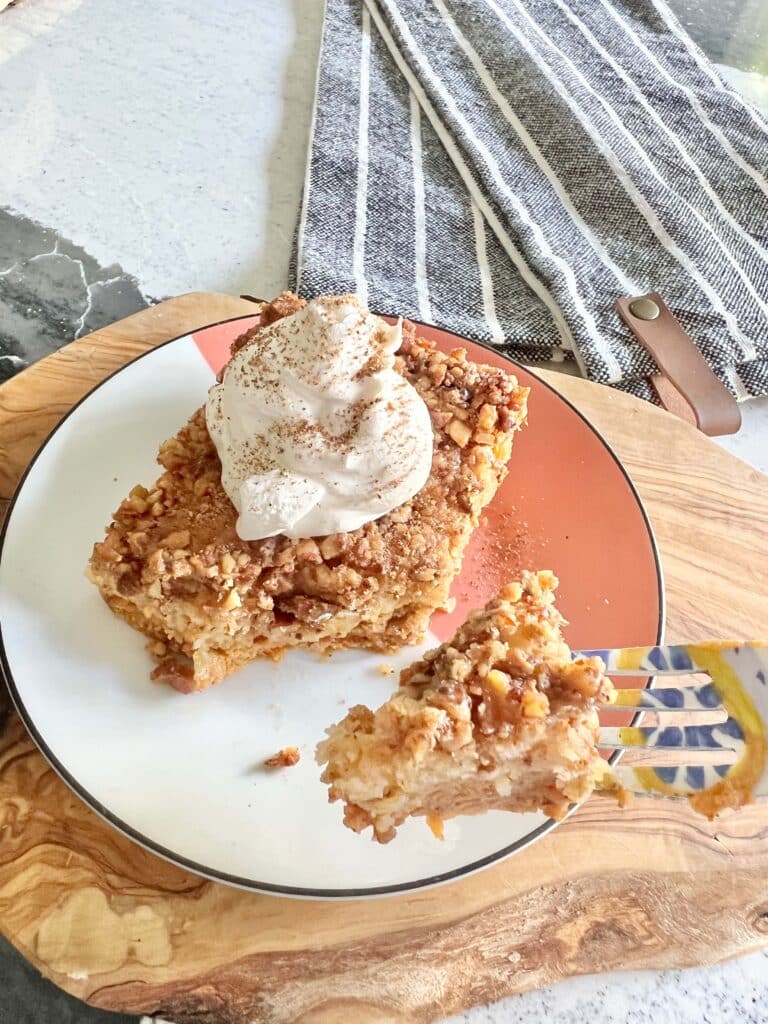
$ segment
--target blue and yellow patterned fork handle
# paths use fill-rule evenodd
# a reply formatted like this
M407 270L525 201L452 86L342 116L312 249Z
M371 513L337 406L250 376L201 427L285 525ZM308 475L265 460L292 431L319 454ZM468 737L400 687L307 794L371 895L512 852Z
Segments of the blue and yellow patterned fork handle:
M736 762L730 765L618 768L606 777L606 787L626 785L627 789L672 797L686 797L697 810L711 818L724 808L744 806L756 796L768 795L768 748L766 724L768 720L768 646L760 643L708 642L699 644L674 645L590 651L579 654L600 656L605 662L608 674L684 674L704 671L710 676L711 685L689 690L685 703L691 702L690 710L709 709L721 703L729 717L721 724L686 728L663 726L643 731L645 745L684 746L695 745L735 750ZM616 707L627 708L633 706L622 701ZM637 730L626 736L637 741Z

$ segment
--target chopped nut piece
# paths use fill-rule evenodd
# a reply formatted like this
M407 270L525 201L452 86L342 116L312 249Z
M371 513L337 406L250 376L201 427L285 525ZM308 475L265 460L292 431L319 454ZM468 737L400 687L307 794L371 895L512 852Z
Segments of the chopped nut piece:
M387 676L394 675L395 671L394 667L386 663L381 663L378 670L381 675Z
M586 697L592 697L599 690L601 681L599 673L589 659L580 659L564 667L558 675L558 683L565 688Z
M491 431L496 424L497 418L497 414L496 407L487 403L482 405L479 411L477 424L479 431Z
M323 559L328 560L336 557L344 551L344 540L343 535L335 534L326 537L321 541L319 546Z
M504 463L508 460L511 450L511 442L507 440L498 442L493 446L493 454L495 459L500 462Z
M296 549L296 557L301 560L312 562L318 564L322 562L323 558L318 545L315 540L311 538L307 538L297 542Z
M484 449L479 448L475 450L475 457L473 460L473 466L478 482L485 483L491 479L493 471L490 463L487 457L480 456Z
M242 601L239 592L235 589L231 589L222 604L222 607L227 610L232 610L241 607Z
M149 570L153 576L162 576L165 572L165 556L162 549L158 547L149 557L147 563Z
M525 718L545 718L549 712L549 701L545 694L535 690L527 690L522 694L521 703L522 711Z
M459 447L464 448L468 443L473 435L470 427L459 419L454 418L448 424L446 431Z
M446 377L447 368L444 362L437 362L429 364L429 375L434 384L440 385Z
M493 434L486 432L477 431L474 436L474 439L477 444L491 446L495 443L495 438Z
M146 532L142 531L137 531L128 535L128 543L132 553L137 557L143 556L146 552L148 545L148 536Z
M486 676L486 680L494 693L501 697L506 697L509 691L510 683L510 677L505 673L496 669L491 669Z
M225 552L221 559L220 566L222 574L229 574L233 573L236 567L236 562L231 553Z

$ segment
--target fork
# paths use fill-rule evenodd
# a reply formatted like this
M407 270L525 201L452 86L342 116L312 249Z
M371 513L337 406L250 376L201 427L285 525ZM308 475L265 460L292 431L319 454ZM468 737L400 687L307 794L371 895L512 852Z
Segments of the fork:
M709 641L702 643L573 652L575 657L601 657L609 676L669 677L702 673L708 677L704 682L677 687L617 688L615 702L601 706L600 711L628 711L656 719L656 725L600 726L600 747L617 753L604 778L601 789L688 799L695 808L710 818L726 807L738 807L768 793L768 645L759 642L745 643ZM642 764L615 766L616 759L629 750L641 755Z

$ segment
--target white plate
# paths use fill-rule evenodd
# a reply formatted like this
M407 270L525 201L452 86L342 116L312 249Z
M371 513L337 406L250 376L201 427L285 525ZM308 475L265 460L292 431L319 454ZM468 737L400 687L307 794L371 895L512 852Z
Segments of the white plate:
M155 457L160 441L173 434L202 401L214 377L200 341L240 332L228 324L169 342L125 367L89 394L58 427L37 456L20 487L8 518L0 559L0 613L4 670L18 711L49 762L79 796L117 828L150 849L202 875L256 890L314 897L347 897L405 891L465 875L533 841L553 825L545 816L496 813L447 822L444 842L437 841L421 819L405 823L394 842L383 847L342 827L342 806L329 804L312 755L326 727L359 701L376 707L392 691L393 681L378 671L383 660L399 668L419 653L411 648L395 658L349 651L322 662L306 652L289 653L279 664L257 661L214 689L190 697L148 680L152 665L142 637L113 615L83 573L92 548L118 504L136 482L150 483L157 475ZM262 768L264 759L286 745L299 746L303 758L296 767L277 771Z

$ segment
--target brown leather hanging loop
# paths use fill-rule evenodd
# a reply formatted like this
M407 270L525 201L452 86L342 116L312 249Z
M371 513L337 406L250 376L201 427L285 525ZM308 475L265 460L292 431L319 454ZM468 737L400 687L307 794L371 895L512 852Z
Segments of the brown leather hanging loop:
M657 364L661 373L651 376L651 381L663 406L669 411L695 425L705 434L712 436L736 433L741 425L741 414L736 400L713 372L694 343L668 308L658 293L652 292L642 296L616 299L615 307L620 317Z

